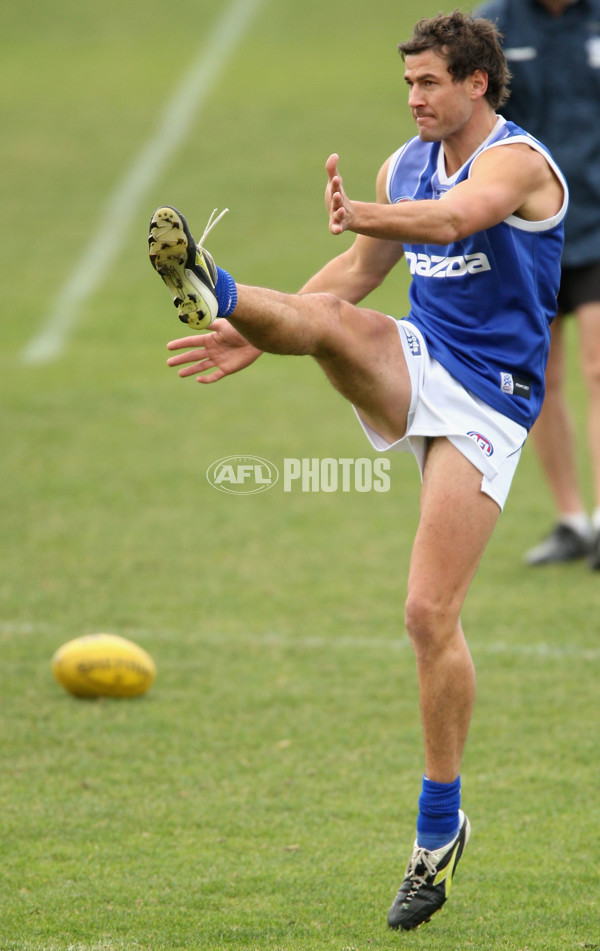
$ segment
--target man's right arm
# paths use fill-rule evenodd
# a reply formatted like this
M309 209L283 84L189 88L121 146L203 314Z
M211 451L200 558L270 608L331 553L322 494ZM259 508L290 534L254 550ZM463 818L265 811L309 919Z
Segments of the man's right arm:
M300 293L330 293L350 303L357 304L382 283L384 279L403 254L402 243L358 235L350 248L329 262L302 287Z

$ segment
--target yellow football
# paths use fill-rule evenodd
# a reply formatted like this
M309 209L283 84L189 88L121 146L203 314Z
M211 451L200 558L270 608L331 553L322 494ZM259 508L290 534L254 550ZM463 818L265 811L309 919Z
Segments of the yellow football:
M54 654L51 664L53 674L58 683L75 696L84 698L101 697L133 697L145 693L152 685L156 676L156 666L151 656L137 644L117 635L100 633L76 638L62 645Z

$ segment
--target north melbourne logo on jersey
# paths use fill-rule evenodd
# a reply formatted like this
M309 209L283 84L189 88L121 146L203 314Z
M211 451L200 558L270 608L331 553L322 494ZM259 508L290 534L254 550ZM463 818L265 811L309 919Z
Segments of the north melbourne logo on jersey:
M531 381L515 376L511 373L502 371L500 374L500 386L502 391L510 395L517 395L527 399L531 399Z
M491 270L491 266L486 254L482 252L476 252L465 255L441 256L407 251L405 255L412 275L428 277L446 278L459 277L469 274L474 274Z

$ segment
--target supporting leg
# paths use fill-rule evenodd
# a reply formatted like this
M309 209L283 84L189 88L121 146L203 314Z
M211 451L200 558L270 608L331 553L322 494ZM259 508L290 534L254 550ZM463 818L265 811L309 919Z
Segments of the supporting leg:
M425 469L421 502L421 516L411 559L406 610L406 623L416 656L425 749L425 771L428 778L437 782L450 783L458 777L475 697L475 672L460 622L460 612L469 586L499 515L499 508L493 500L481 492L481 473L444 438L432 442Z

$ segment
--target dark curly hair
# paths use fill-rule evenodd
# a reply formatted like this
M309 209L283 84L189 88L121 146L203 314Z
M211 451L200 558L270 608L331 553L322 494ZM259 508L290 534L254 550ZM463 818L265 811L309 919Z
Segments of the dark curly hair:
M406 42L399 44L398 49L403 58L431 49L443 55L446 60L449 72L455 82L461 82L477 70L485 72L488 78L488 86L485 97L494 110L508 99L510 75L500 42L501 35L495 25L490 20L473 18L457 9L450 15L439 14L433 18L421 18L414 27L412 38Z

